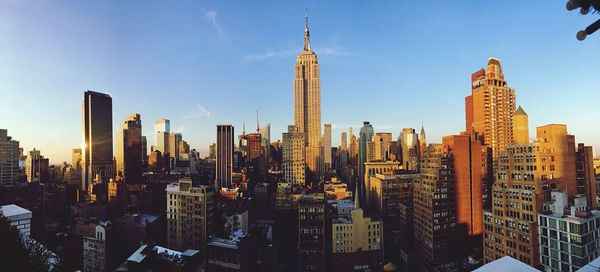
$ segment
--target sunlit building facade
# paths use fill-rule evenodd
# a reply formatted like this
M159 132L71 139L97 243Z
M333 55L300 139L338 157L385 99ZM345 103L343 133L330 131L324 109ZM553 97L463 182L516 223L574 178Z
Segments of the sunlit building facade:
M321 111L320 88L320 70L317 56L310 46L310 35L308 25L308 17L306 17L306 23L304 37L304 47L301 53L297 57L294 72L294 123L299 132L303 133L305 138L306 152L306 165L309 170L315 173L319 173L319 165L318 160L320 155L321 139Z
M282 135L283 140L282 163L282 168L285 181L292 184L304 184L305 182L306 167L305 158L305 138L303 133L297 130L296 126L290 125L287 132Z
M492 148L493 156L495 159L505 147L513 143L513 131L512 118L515 112L515 91L507 85L500 61L496 58L489 58L486 70L482 69L472 74L471 82L472 84L472 94L465 98L466 112L466 131L469 132L473 130L481 135L484 144Z
M154 125L155 139L155 146L154 144L155 149L160 151L164 155L169 152L169 146L170 124L170 120L162 118L155 121Z
M166 189L166 193L167 209L166 213L167 227L167 241L168 247L180 250L190 248L199 249L203 260L206 256L206 246L208 237L213 234L215 190L209 186L192 186L192 180L188 178L181 178L178 183L169 184Z

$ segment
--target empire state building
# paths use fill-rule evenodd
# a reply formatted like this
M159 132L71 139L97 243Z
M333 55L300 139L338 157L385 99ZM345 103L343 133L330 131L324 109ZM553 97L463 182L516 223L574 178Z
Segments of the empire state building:
M304 48L297 57L294 72L294 122L299 132L304 133L306 149L306 166L313 172L318 172L318 159L320 152L321 126L320 82L320 74L317 56L312 50L310 44L310 37L308 23L308 16L306 16L306 23L304 37Z

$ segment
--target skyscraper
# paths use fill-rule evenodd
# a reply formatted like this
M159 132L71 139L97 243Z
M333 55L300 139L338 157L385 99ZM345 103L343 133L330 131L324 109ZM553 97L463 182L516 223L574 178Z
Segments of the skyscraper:
M8 134L6 129L0 129L0 184L14 183L19 181L19 161L20 157L19 146L19 142L13 139Z
M283 144L283 153L282 168L285 181L292 184L304 184L306 167L305 160L305 138L302 132L299 132L295 126L289 125L287 133L282 134Z
M411 170L416 170L419 162L419 140L417 134L413 128L403 128L399 140L402 153L402 164L404 169Z
M147 138L146 136L142 136L141 147L142 145L142 161L144 162L143 165L146 165L148 158L148 153Z
M354 167L358 166L357 165L358 157L358 146L357 139L353 132L352 128L349 128L349 142L348 151L349 163Z
M418 266L428 271L454 271L457 267L457 255L453 248L459 241L455 240L454 234L456 229L456 186L452 169L452 158L447 155L443 145L439 144L427 147L424 153L421 169L421 177L414 182L414 226L415 250Z
M596 189L597 185L595 179L595 171L593 167L593 148L590 146L586 146L582 143L577 144L576 159L577 188L577 194L584 194L587 198L587 203L591 208L596 209L598 208L597 196Z
M233 163L234 139L234 127L231 125L217 125L217 132L216 173L216 179L215 188L219 189L224 188L231 188L232 183Z
M182 142L182 137L181 133L176 133L174 132L169 134L168 153L169 153L171 158L173 158L176 162L179 158L179 147L181 140Z
M84 94L84 98L82 107L83 113L83 147L82 156L83 154L82 190L87 192L89 184L92 184L94 179L99 175L101 180L105 182L114 177L113 149L112 118L112 98L107 94L87 90Z
M320 84L320 74L317 56L312 50L310 44L310 37L308 25L308 16L306 16L306 23L304 37L304 47L302 52L298 55L295 66L294 77L294 123L298 130L305 135L306 153L306 164L309 170L318 174L318 158L320 154L321 126Z
M359 194L359 199L365 199L365 190L364 186L365 180L364 181L365 173L365 162L368 162L369 155L368 152L368 145L371 141L374 134L374 130L372 126L369 121L364 121L363 126L360 131L359 135L358 144L358 170L359 174L358 178Z
M270 132L270 125L268 122L267 124L260 128L261 140L261 146L266 147L270 145L270 139L271 141Z
M348 161L348 144L347 133L342 131L341 136L340 155L340 157L339 166L344 167L347 165ZM340 173L342 173L341 170Z
M136 113L127 117L123 122L117 131L115 156L116 158L116 165L117 175L124 178L128 182L134 181L139 183L142 172L143 153L142 142L142 127L140 114Z
M346 132L342 132L341 135L341 150L345 151L345 149L346 151L348 147L347 144L347 134Z
M213 144L209 145L209 158L212 159L216 159L216 143L211 143Z
M448 157L451 167L448 171L452 171L450 178L454 183L456 204L456 228L454 236L462 242L452 249L457 253L459 258L465 259L470 255L474 253L474 249L479 248L482 242L483 228L483 204L488 200L488 196L484 196L483 193L488 181L491 177L491 169L487 167L491 154L490 148L482 145L476 134L471 134L464 132L459 135L452 135L443 137L444 155ZM477 255L481 254L480 250Z
M72 164L73 168L80 170L81 170L82 166L82 149L80 148L76 148L72 150Z
M388 132L379 132L375 134L380 137L382 142L381 148L382 156L382 160L391 160L391 153L392 137L392 133Z
M169 143L170 125L170 121L167 119L162 118L155 121L155 146L156 150L158 150L164 155L169 152Z
M513 131L512 118L515 112L515 92L512 88L508 87L499 60L495 58L489 58L487 68L478 71L472 74L472 94L465 98L466 112L466 132L473 130L482 135L484 144L492 148L494 159L507 146L513 143Z
M420 149L420 154L422 157L423 152L427 145L426 136L425 130L423 124L422 126L419 137Z
M321 177L325 174L330 172L332 167L331 134L331 124L324 124L324 131L321 142L322 143L321 160L323 163L321 169Z
M31 183L32 182L38 182L43 183L48 182L47 177L48 179L48 174L49 160L41 155L40 151L34 148L29 154L26 159L25 164L25 171L27 178L27 182Z

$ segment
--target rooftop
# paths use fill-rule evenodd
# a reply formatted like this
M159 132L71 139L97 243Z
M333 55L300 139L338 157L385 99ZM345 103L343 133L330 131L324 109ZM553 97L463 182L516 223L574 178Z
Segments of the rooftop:
M600 257L595 259L586 265L580 268L577 272L595 272L600 271Z
M553 213L549 211L540 212L540 215L545 215L545 216L563 220L568 222L577 223L581 223L589 221L594 219L600 217L600 210L589 210L591 211L581 212L577 211L575 216L571 216L571 215L566 213L563 215ZM585 215L587 216L582 216Z
M230 239L226 239L214 237L210 238L207 244L212 246L223 247L233 249L238 249L240 245L240 243L244 238L248 236L248 234L240 230L237 230L230 235Z
M483 266L473 271L476 272L537 272L540 271L532 267L509 256L505 256Z
M31 216L31 211L30 211L19 206L12 204L8 204L10 205L5 205L0 207L0 210L5 218L21 215L27 215Z

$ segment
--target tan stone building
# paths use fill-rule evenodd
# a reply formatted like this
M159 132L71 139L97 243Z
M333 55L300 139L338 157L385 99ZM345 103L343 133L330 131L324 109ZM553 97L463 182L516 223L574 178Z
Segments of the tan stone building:
M297 57L294 72L294 123L298 131L304 133L306 149L306 165L310 171L318 173L318 160L320 155L321 139L321 115L320 92L320 71L317 56L311 48L308 24L308 17L306 17L306 24L304 38L304 46L303 50Z
M325 199L330 200L352 199L353 195L352 191L349 190L347 184L341 181L336 178L332 178L331 181L326 181L324 184L324 191Z
M519 106L512 118L513 126L513 140L514 144L529 144L529 139L528 116L521 106Z
M282 168L285 181L292 184L304 184L305 182L306 163L305 150L306 150L304 133L298 131L297 127L290 125L287 132L282 135L283 140L282 161Z
M396 161L377 161L373 162L365 162L364 165L365 172L363 178L364 183L363 186L364 190L363 195L358 195L362 199L361 203L365 203L365 205L371 201L369 198L371 194L366 190L370 190L371 186L370 181L371 181L369 177L376 174L388 172L402 169L401 163Z
M493 187L492 210L484 212L484 262L488 263L507 255L533 266L539 265L539 250L537 212L544 210L544 203L550 199L550 191L555 188L564 189L572 197L577 194L577 187L575 169L575 150L574 137L568 134L565 125L551 124L537 128L537 139L534 143L510 145L498 156L495 172L495 183Z
M213 219L215 192L211 186L192 186L192 180L189 178L181 178L178 183L169 184L166 189L167 197L167 209L166 213L167 223L167 243L169 248L180 250L191 248L200 250L203 259L205 258L207 238L212 234L214 218Z
M332 219L331 227L332 233L331 238L331 271L350 271L354 270L367 271L373 271L380 266L383 259L383 222L377 219L365 216L362 209L356 207L350 211L350 216L344 217L342 216Z

